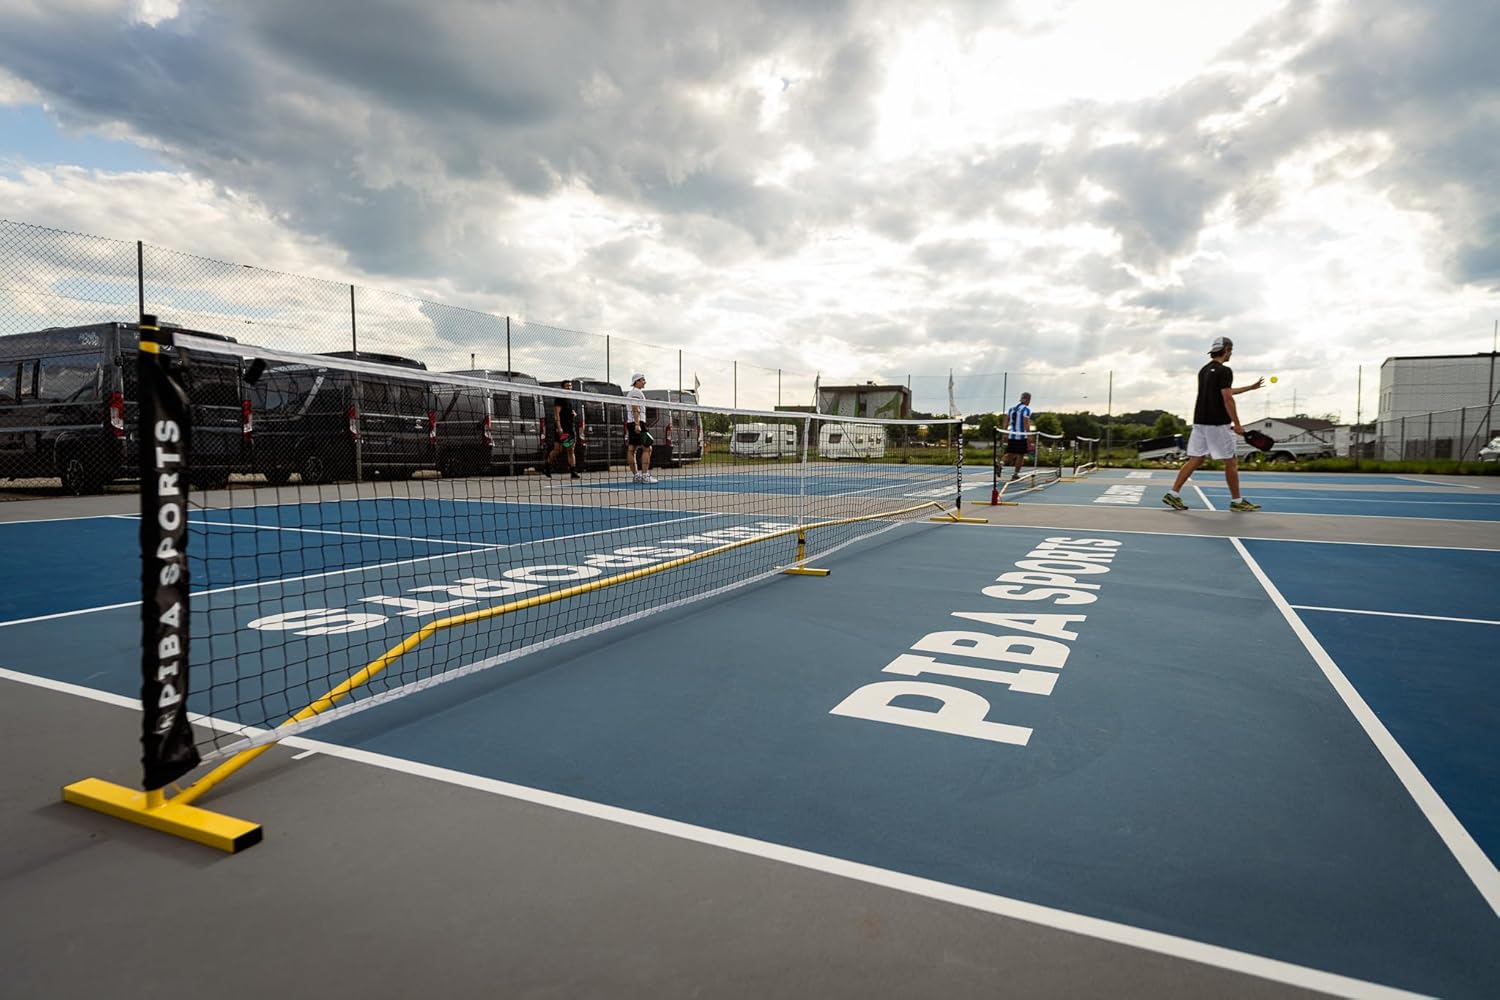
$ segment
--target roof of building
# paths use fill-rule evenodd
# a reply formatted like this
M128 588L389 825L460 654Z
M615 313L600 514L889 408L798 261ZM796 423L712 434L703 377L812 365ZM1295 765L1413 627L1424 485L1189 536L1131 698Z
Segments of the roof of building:
M1291 417L1273 418L1284 424L1294 426L1306 431L1315 432L1333 429L1338 425L1331 421L1325 419L1304 417Z
M1461 360L1478 359L1487 359L1500 356L1500 352L1477 352L1469 354L1425 355L1409 356L1395 356L1386 358L1382 365L1395 361Z

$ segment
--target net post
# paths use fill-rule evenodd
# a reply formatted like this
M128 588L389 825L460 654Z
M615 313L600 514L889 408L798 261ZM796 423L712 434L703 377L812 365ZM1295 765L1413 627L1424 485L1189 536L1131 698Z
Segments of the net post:
M806 555L806 527L808 523L808 508L807 483L812 417L808 416L803 418L803 426L801 459L799 469L799 490L797 546L793 565L782 569L784 575L827 576L832 572L825 568L806 567L805 563ZM778 464L781 450L779 429L776 449Z
M959 417L956 427L956 491L954 512L929 518L930 521L940 523L989 523L987 518L963 517L962 512L962 493L964 446L962 417Z
M1000 465L999 436L998 428L992 428L992 486L990 506L999 506L1000 482Z
M258 843L262 835L259 825L202 810L168 798L164 789L197 767L200 761L188 716L190 645L189 567L187 555L188 487L191 472L192 424L188 395L173 359L180 361L170 332L160 330L154 315L141 315L137 356L138 416L137 438L141 496L139 538L141 553L142 791L90 777L63 787L63 801L233 853Z
M826 568L816 568L803 565L805 561L806 539L806 527L801 527L797 533L797 546L794 561L796 565L783 569L782 573L786 575L828 576L832 571Z

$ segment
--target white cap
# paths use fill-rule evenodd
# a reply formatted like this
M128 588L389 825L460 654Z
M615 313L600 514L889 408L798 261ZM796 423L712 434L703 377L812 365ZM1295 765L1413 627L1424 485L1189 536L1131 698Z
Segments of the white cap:
M1215 338L1209 351L1209 355L1215 355L1233 347L1233 341L1229 338L1223 336Z
M643 380L647 377L642 373L637 372L637 373L632 374L630 381L632 385L636 382Z

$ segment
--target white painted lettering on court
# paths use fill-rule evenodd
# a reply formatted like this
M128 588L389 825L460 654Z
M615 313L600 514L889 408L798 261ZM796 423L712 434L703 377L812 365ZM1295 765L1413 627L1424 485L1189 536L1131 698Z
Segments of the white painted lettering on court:
M986 609L981 611L952 611L949 616L988 626L991 630L937 630L920 637L910 646L913 651L939 654L947 659L904 652L883 667L881 672L910 677L944 677L976 682L1014 695L1051 696L1079 633L1075 627L1086 621L1086 615ZM989 719L994 706L989 698L970 689L929 681L877 681L860 687L829 711L832 715L1025 747L1034 730ZM1122 542L1109 538L1055 536L1046 538L980 594L1004 602L1046 601L1060 606L1095 603L1102 584L1079 579L1107 574ZM982 660L988 665L957 664L954 659ZM996 669L995 663L1018 664L1022 669Z
M1096 498L1093 502L1097 504L1122 505L1137 505L1141 503L1144 497L1146 485L1118 484L1108 487L1102 495Z
M793 526L787 523L763 521L747 525L706 531L700 534L670 539L660 544L623 546L607 552L588 554L577 564L528 564L502 570L500 579L466 576L447 582L407 589L401 594L377 594L362 598L359 603L392 610L404 618L434 617L466 607L603 576L606 571L628 571L687 556L699 551L768 536ZM344 609L314 608L263 616L246 624L257 631L289 631L303 636L343 634L379 628L391 620L389 615ZM445 594L450 600L405 595Z

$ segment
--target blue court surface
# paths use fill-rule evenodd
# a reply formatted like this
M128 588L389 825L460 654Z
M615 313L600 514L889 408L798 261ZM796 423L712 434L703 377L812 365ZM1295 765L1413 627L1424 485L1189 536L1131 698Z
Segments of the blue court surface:
M1419 994L1493 997L1500 982L1500 789L1499 552L1066 529L913 523L833 553L828 578L778 576L522 657L325 725L316 740L643 815ZM415 581L440 588L514 563L543 532L568 541L547 551L559 564L580 563L648 530L659 545L743 530L748 518L619 508L604 528L569 531L578 508L542 505L510 519L480 505L420 501L431 532L410 536L380 503L202 512L206 542L236 556L200 604L204 619L257 678L210 677L208 687L255 685L307 655L348 671L441 611L391 603ZM117 517L0 525L0 577L10 583L0 600L4 668L126 695L139 690L134 519ZM382 608L390 617L376 629L295 639L251 630L243 615L297 613L320 609ZM251 693L288 712L322 680L305 668ZM478 629L456 637L443 654L471 659L527 641ZM1070 492L1079 504L1128 479L1064 482L1031 498ZM693 575L649 584L665 606L706 585ZM296 538L310 531L335 542L314 559ZM605 611L578 610L566 626L583 627ZM521 632L554 624L534 619L503 626ZM1142 502L1158 503L1159 478Z

